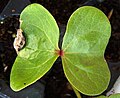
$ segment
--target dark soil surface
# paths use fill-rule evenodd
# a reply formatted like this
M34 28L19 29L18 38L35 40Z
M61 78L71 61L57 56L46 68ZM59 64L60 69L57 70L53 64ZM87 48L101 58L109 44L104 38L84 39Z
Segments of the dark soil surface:
M48 9L55 18L59 26L64 25L66 25L69 18L72 13L79 7L85 5L91 5L95 6L99 8L108 16L112 9L113 9L113 12L111 16L110 21L112 26L112 30L111 37L107 46L105 53L105 58L107 61L108 62L120 62L120 0L107 0L101 3L99 2L95 2L95 0L94 0L90 2L85 2L88 0L31 0L33 4L35 2L41 4ZM11 68L14 62L17 55L13 47L13 43L16 33L16 32L19 27L19 16L12 16L14 17L9 17L3 20L1 20L0 25L0 78L4 78L7 81L9 86L9 79ZM69 84L67 80L64 75L64 73L62 67L61 59L59 57L58 59L55 63L52 68L40 81L44 81L46 86L45 89L45 98L76 98L76 97L73 91L70 89ZM1 13L7 1L6 0L2 0L0 3L1 6L0 11ZM120 73L120 66L116 68L112 67L111 70L118 71L118 69ZM88 98L88 97L83 95L83 98ZM7 69L8 70L4 71L6 67ZM64 27L63 30L65 29Z

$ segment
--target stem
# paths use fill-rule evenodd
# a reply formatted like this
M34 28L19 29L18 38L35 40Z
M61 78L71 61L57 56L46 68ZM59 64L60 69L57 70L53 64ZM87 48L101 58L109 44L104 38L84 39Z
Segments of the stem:
M77 97L78 98L82 98L78 90L72 86L73 90L75 93Z

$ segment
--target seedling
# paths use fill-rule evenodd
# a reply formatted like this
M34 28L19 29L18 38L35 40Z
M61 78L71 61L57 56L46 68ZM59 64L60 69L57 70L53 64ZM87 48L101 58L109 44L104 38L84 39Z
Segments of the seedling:
M10 79L10 84L11 88L15 91L18 91L34 83L49 71L53 64L59 56L62 58L62 61L64 72L68 80L73 87L82 93L88 95L97 95L102 93L107 87L109 83L110 77L110 73L106 62L104 58L104 53L105 49L110 37L111 27L108 19L104 14L103 12L96 8L91 6L85 6L77 9L71 16L68 22L66 31L64 36L62 45L62 49L59 49L58 45L59 37L59 29L57 24L55 20L51 14L42 6L38 4L31 4L24 9L20 16L20 20L23 22L20 24L20 28L24 33L26 40L26 44L24 48L19 52L17 57L12 68Z

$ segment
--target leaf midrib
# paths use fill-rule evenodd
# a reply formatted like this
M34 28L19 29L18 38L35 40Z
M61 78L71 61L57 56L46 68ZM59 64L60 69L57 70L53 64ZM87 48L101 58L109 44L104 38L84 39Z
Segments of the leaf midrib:
M26 24L26 28L28 25L31 25L37 28L42 31L47 38L54 48L55 49L56 48L53 43L49 37L50 36L47 36L46 32L39 27L33 24L28 24L30 23Z
M46 63L55 56L52 56L52 57L48 59L41 64L35 67L30 67L32 68L28 67L30 68L15 68L19 70L22 69L34 69L39 68ZM29 63L33 65L33 63L28 60ZM21 57L20 56L20 58L21 58Z
M87 76L91 82L94 82L92 83L96 85L96 90L98 88L98 84L97 86L96 82L93 81L89 76L88 72L85 70L81 69L79 70L83 70L87 75ZM81 83L84 84L84 82L80 81L75 75L73 72L72 70L71 72L71 70L68 66L69 71L70 69L71 74L73 74L73 75L79 82L83 82ZM74 64L72 64L72 62L67 58L66 58L71 64L72 65L74 66ZM75 66L75 67L79 68L76 66Z

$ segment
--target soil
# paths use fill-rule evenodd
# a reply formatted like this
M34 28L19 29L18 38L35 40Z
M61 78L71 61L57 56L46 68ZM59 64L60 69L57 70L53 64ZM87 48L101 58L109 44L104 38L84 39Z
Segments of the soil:
M62 24L66 25L69 18L72 13L79 7L85 5L92 5L97 7L100 9L108 16L108 15L111 11L113 8L113 12L111 16L110 21L112 26L112 30L111 37L108 44L106 48L105 54L105 58L107 62L120 62L120 0L106 0L103 2L95 2L95 0L91 0L91 2L89 2L86 0L31 0L32 3L36 2L41 4L48 9L55 18L59 26L64 25ZM13 42L16 35L16 32L19 27L19 16L11 16L13 17L4 18L6 19L0 21L0 78L4 78L7 81L9 86L9 78L11 69L17 55L13 47ZM54 64L51 70L43 77L38 81L44 81L45 83L45 98L76 98L76 97L73 91L72 91L68 82L64 75L64 73L62 67L61 59L59 57L56 62ZM6 3L6 0L2 0L0 3L1 7L0 13L4 7ZM116 68L112 67L111 70L117 71L115 70L120 70L120 66ZM88 96L83 95L82 94L83 98L89 98ZM65 33L61 34L61 39L62 41L62 37L64 34ZM7 68L7 70L4 69Z

